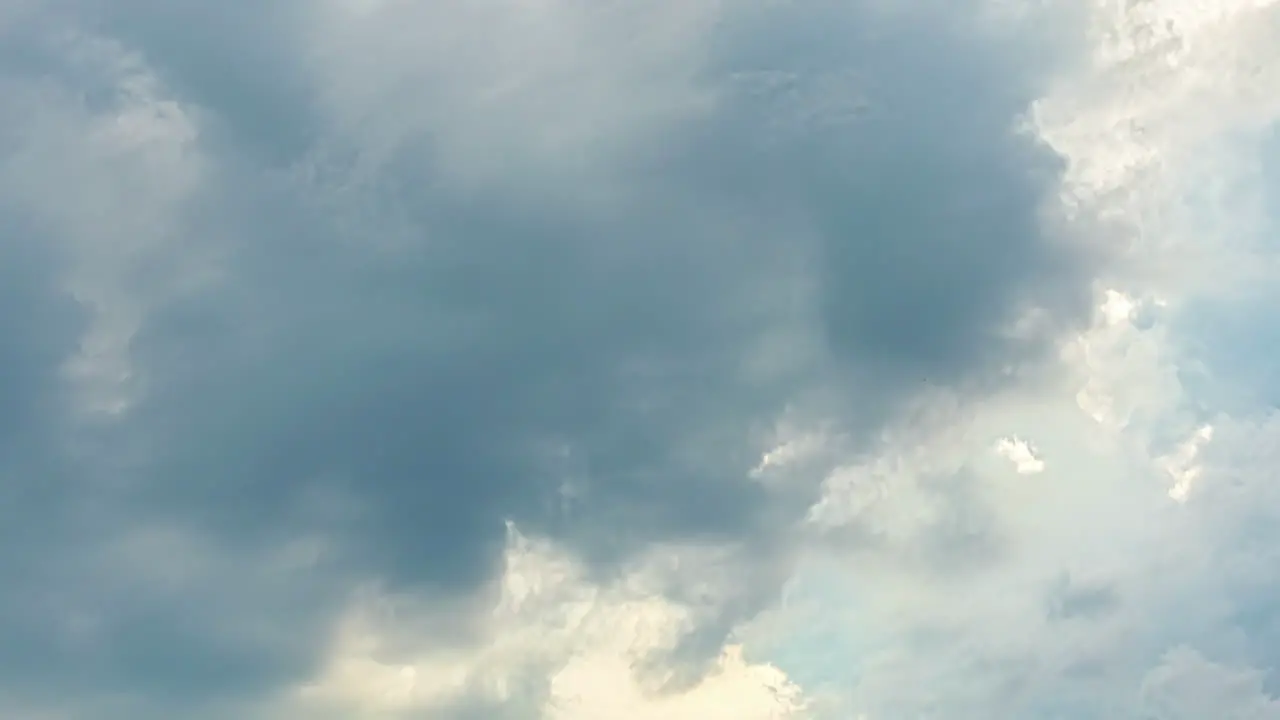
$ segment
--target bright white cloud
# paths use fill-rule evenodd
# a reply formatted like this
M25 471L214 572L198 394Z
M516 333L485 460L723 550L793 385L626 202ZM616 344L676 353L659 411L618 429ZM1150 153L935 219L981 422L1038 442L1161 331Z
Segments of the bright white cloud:
M1016 436L998 439L994 448L997 453L1011 462L1018 473L1025 475L1036 474L1044 471L1045 463L1038 455L1033 445L1026 440Z
M447 616L437 607L409 598L402 600L372 591L359 599L339 625L319 677L298 691L300 709L281 712L358 713L360 717L387 718L422 712L445 718L471 704L502 716L579 720L607 717L619 720L693 720L718 716L753 720L785 720L805 717L804 695L778 668L746 661L739 646L728 647L708 676L686 691L660 692L639 670L654 653L668 652L696 618L696 609L660 595L664 573L691 560L706 569L703 553L659 550L632 573L604 585L591 581L578 561L550 543L527 538L512 527L506 553L504 570L494 589L493 608L476 619L480 643L447 647Z

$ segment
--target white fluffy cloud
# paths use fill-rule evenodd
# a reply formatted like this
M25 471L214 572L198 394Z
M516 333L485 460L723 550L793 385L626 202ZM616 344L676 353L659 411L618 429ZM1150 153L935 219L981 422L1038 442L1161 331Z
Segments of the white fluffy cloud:
M777 668L744 660L740 646L727 647L709 674L690 688L655 694L662 677L638 678L635 669L655 653L669 650L697 616L697 609L662 597L662 574L683 564L685 573L719 572L698 548L660 548L629 573L602 586L591 581L580 564L549 543L527 538L511 527L503 571L491 590L492 604L474 630L480 642L448 648L449 619L438 607L373 591L362 593L340 622L317 678L297 689L279 712L308 718L327 711L362 717L461 716L469 710L490 717L522 717L524 712L555 720L607 717L629 720L722 716L758 720L784 720L806 716L802 692Z

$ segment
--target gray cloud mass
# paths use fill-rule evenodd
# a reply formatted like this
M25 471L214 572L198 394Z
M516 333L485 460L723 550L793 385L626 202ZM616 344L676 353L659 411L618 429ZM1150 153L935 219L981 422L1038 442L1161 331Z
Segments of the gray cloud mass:
M621 37L633 3L594 13L553 2L581 32L582 54L544 71L534 53L556 49L555 36L499 47L523 31L448 1L424 10L400 4L344 36L315 19L342 4L133 2L34 6L20 42L0 51L3 87L16 104L0 112L0 483L3 493L0 680L36 703L72 702L69 718L227 716L313 671L326 627L360 581L450 602L481 592L500 567L506 520L564 542L607 578L655 543L708 540L734 542L759 561L738 580L750 591L723 604L678 656L695 664L716 654L733 626L774 602L792 562L797 523L818 492L817 483L780 493L747 478L763 450L761 435L786 408L813 407L863 442L926 386L985 394L1006 380L1008 366L1034 365L1062 331L1087 320L1092 258L1058 241L1040 214L1062 168L1052 153L1013 131L1042 68L1009 62L1025 50L963 23L961 9L921 18L819 3L706 10L716 19L688 39L668 3L657 3L650 48L582 39ZM91 125L138 98L88 83L82 60L65 60L83 37L105 38L134 54L199 131L173 158L143 160L136 180L129 155L93 156ZM116 417L78 421L64 367L100 306L123 303L138 323L124 334L137 402ZM420 66L398 44L376 63L365 56L375 21L393 35L416 23L453 23L467 50L422 42ZM1084 590L1058 600L1063 618L1104 612L1112 596ZM66 268L78 262L103 294L73 305ZM342 63L369 74L367 98L330 72ZM1005 331L1030 307L1041 308L1044 327L1020 336ZM442 642L469 643L472 622L462 612ZM198 166L187 189L155 173ZM423 25L428 40L453 32Z

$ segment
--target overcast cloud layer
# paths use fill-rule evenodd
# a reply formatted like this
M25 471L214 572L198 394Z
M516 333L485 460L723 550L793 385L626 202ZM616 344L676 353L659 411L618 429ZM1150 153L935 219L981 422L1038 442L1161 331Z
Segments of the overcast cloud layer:
M0 5L0 717L102 720L162 718L535 720L1280 719L1280 509L1276 299L1280 142L1280 4L1269 0L787 2L688 0L334 0L240 3L24 0Z

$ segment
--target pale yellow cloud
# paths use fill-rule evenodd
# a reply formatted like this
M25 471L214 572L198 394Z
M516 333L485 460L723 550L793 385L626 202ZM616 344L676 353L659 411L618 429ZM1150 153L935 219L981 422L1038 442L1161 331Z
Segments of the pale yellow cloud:
M412 598L394 598L375 591L362 595L338 624L318 677L298 688L293 699L283 701L282 717L304 716L308 713L353 713L362 718L396 718L424 712L446 717L450 708L487 703L518 716L551 720L594 720L605 717L620 720L798 720L807 717L803 692L779 669L745 659L740 647L729 646L704 679L686 690L659 692L654 684L662 676L647 677L637 669L654 654L670 649L696 616L696 609L662 597L658 588L669 569L712 558L696 548L658 550L625 577L603 586L590 581L578 561L550 542L529 538L511 527L504 571L478 624L479 642L450 645L437 639L451 614L462 610Z

